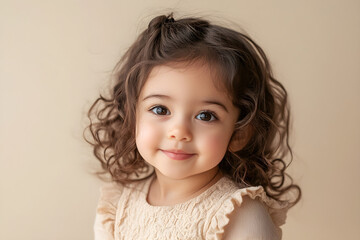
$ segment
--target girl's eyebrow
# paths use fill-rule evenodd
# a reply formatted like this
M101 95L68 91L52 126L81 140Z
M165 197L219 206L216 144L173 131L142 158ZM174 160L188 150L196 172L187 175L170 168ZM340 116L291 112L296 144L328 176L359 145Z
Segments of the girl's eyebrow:
M229 112L225 105L220 102L213 100L215 101L211 100L206 100L208 101L204 101L202 102L210 105L215 105L219 106L224 109L227 113Z
M222 108L227 112L229 112L225 105L222 103L218 101L214 100L206 100L201 102L209 105L216 105ZM171 99L171 97L166 95L158 94L152 94L150 95L149 95L143 98L142 101L144 101L151 98L169 99Z
M143 98L142 101L144 101L150 98L160 98L160 99L162 98L171 99L171 97L166 95L158 94L152 94L150 95L149 95Z

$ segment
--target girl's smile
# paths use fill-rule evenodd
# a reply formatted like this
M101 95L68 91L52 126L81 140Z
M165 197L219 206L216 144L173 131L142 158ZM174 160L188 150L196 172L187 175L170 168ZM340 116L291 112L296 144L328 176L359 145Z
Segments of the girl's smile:
M177 150L175 149L173 150L161 150L164 154L170 158L174 159L175 160L185 160L190 158L194 156L196 154L187 153L181 150Z

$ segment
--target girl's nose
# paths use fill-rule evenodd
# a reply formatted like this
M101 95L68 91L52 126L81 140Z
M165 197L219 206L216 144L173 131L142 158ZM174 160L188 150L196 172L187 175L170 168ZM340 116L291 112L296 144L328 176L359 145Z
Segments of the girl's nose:
M186 123L178 123L172 127L168 132L168 138L173 140L182 141L188 142L192 140L192 135L191 131L189 127Z

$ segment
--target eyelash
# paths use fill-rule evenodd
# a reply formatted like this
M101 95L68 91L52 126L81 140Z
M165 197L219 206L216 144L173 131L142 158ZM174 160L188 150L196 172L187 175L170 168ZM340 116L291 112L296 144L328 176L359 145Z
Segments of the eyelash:
M159 116L163 116L171 114L170 113L170 112L165 106L159 105L157 105L152 107L148 110L151 112L155 115ZM197 118L200 114L207 114L205 113L212 115L209 117L211 117L209 121L204 121L205 122L211 122L219 120L215 112L208 110L203 110L197 115L196 115L196 119L203 121L202 119ZM160 114L156 113L156 109L159 109L157 108L162 108L162 110L166 110L166 114Z

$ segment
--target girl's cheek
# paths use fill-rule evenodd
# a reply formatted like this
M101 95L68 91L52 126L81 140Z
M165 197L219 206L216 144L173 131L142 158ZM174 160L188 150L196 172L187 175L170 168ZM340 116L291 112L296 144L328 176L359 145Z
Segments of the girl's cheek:
M136 139L136 143L139 149L140 148L148 148L156 144L156 140L157 140L162 129L158 129L157 126L149 121L140 121L138 125L137 124Z
M202 139L200 144L203 146L202 148L215 157L220 158L218 157L222 158L226 152L229 142L231 136L227 136L230 135L225 133L227 132L221 131L214 131L216 132L209 133L202 136Z

